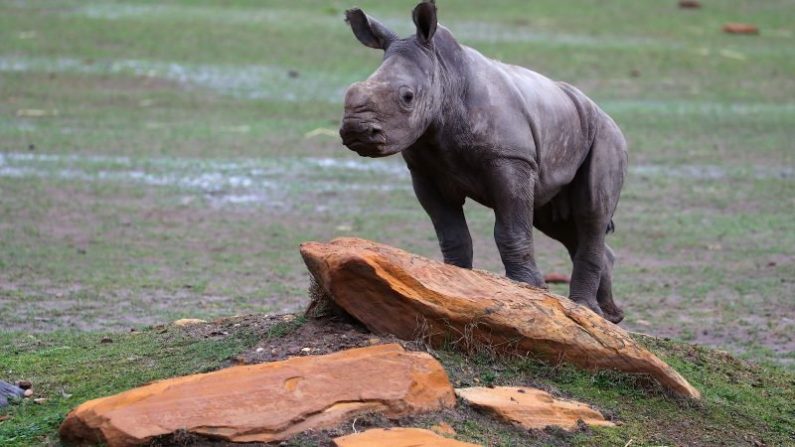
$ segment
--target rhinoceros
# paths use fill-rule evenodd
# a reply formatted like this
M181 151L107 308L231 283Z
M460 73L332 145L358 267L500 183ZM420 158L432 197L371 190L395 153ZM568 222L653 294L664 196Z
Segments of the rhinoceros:
M358 8L346 11L346 19L357 39L365 46L384 51L383 60L375 72L364 81L354 83L346 90L343 120L339 132L344 145L364 157L382 157L401 153L408 167L416 197L431 219L445 262L469 269L473 264L472 242L462 207L467 197L493 209L495 217L494 236L507 277L538 287L546 286L534 259L533 226L565 246L573 262L569 298L617 324L623 319L623 312L612 300L613 251L605 244L606 235L614 229L613 220L628 165L627 143L617 124L580 90L564 82L556 82L529 69L491 59L457 41L449 29L438 24L436 3L423 1L412 12L416 33L404 39Z

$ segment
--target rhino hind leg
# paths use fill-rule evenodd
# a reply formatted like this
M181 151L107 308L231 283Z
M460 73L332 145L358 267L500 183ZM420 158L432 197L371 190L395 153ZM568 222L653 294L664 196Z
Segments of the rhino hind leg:
M603 266L599 286L597 293L597 301L601 310L603 311L605 318L615 324L620 323L624 317L623 309L618 306L613 300L612 287L612 274L615 257L613 251L609 246L605 245L604 265Z
M609 321L617 324L624 319L623 310L614 303L612 292L612 271L615 258L611 248L605 244L598 286L594 295L595 299L589 299L587 303L577 300L582 304L586 305ZM535 226L546 235L562 243L567 250L574 263L579 245L576 223L570 219L560 220L552 217L556 214L551 211L554 203L536 211Z
M614 228L612 220L619 198L626 170L627 158L626 143L620 131L613 121L606 117L601 123L588 156L578 171L569 187L566 199L571 212L567 219L572 220L576 235L576 248L571 252L574 265L570 293L572 299L593 308L595 304L607 320L616 323L623 319L623 311L614 303L612 295L612 273L615 256L605 242L606 234Z
M623 320L623 311L615 304L612 294L612 277L614 254L605 242L606 235L613 227L612 216L618 201L626 167L626 151L623 137L610 120L602 130L602 136L596 138L589 154L570 185L550 202L540 209L536 210L534 223L537 228L549 236L563 243L567 249L573 262L573 268L569 298L592 309L596 313L615 323Z

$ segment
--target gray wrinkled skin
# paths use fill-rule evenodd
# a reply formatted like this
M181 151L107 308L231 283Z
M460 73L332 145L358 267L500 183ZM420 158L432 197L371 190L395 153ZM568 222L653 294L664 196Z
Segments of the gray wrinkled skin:
M446 263L471 269L473 256L472 243L462 207L467 197L495 210L494 236L508 277L539 287L546 286L534 260L533 226L565 245L574 263L569 297L618 324L624 312L613 303L611 284L614 255L605 242L620 195L628 159L625 139L613 120L574 86L551 80L531 70L486 58L475 50L459 44L449 30L437 24L435 4L420 3L412 12L417 34L403 39L357 8L345 13L356 37L366 46L384 50L383 63L367 80L350 85L345 98L345 113L340 131L344 145L363 156L380 157L401 152L410 171L416 196L432 220Z

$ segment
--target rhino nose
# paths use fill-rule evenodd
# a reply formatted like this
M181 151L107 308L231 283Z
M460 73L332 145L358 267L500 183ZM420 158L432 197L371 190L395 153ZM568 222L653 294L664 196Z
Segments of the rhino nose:
M345 119L340 129L340 135L342 138L344 144L348 145L348 143L356 141L368 142L372 142L381 140L383 132L382 128L378 123L367 121L362 121L355 119Z

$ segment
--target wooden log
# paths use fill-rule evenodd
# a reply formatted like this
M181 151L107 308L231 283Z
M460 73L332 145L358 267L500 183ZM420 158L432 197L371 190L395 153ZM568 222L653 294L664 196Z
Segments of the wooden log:
M463 269L425 258L389 246L355 238L338 238L329 243L309 242L301 245L301 253L308 268L316 280L335 303L375 333L390 334L409 340L423 338L436 346L452 342L467 346L477 345L508 352L533 355L554 362L564 361L588 369L608 369L647 375L677 395L698 399L701 394L671 367L635 342L624 330L564 297L482 271Z

